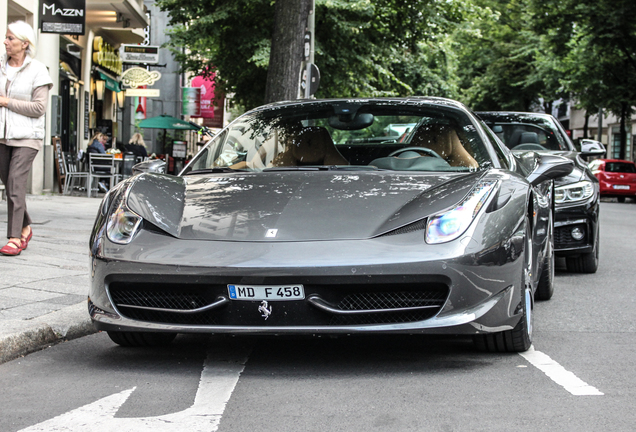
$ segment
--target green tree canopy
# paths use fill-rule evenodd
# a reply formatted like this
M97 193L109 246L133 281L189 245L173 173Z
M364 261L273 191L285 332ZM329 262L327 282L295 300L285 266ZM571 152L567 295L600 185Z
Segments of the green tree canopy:
M321 72L321 82L317 97L401 95L428 95L455 96L454 57L449 49L449 35L464 18L469 4L458 0L414 0L407 2L396 0L316 0L316 50L315 61ZM238 103L248 108L263 104L273 31L275 2L267 0L158 0L158 7L169 12L171 25L169 46L185 71L210 75L218 71L217 84L227 92L231 92Z

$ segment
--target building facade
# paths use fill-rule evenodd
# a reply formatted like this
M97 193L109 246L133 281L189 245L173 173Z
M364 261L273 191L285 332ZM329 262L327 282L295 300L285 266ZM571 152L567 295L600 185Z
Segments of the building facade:
M117 145L117 138L121 136L121 111L124 101L120 79L122 68L118 50L119 45L141 43L145 38L145 31L149 23L144 4L141 0L86 0L84 8L77 7L78 14L85 16L84 34L43 33L39 28L41 16L56 10L55 0L0 0L0 33L5 36L8 23L18 20L26 21L33 26L38 36L36 58L47 66L54 84L52 89L46 115L46 134L43 151L39 152L33 164L29 181L29 193L39 194L45 191L56 191L58 187L54 157L53 142L59 140L63 151L74 155L87 147L93 134L98 131L103 131L111 137L111 145Z

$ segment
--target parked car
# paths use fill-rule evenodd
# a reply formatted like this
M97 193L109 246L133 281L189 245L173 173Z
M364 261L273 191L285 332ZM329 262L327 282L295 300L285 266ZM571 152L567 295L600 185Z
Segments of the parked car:
M493 112L481 112L477 114L512 151L522 151L533 150L543 154L557 154L568 158L574 162L575 167L571 174L555 180L555 214L554 225L555 249L557 256L565 257L567 270L571 272L593 273L597 271L599 260L599 219L600 197L598 181L581 157L602 155L606 152L602 144L595 141L584 145L581 152L577 152L571 140L557 119L550 115L537 113Z
M598 159L593 161L589 164L589 168L599 181L601 196L617 198L618 202L625 202L626 197L636 199L636 164L630 161L611 159Z
M278 103L261 107L240 116L215 136L177 176L144 172L118 184L103 200L90 240L91 287L88 301L90 316L98 329L107 331L111 339L122 346L168 343L176 333L327 334L414 333L472 335L479 349L493 351L526 351L532 343L534 299L546 300L552 297L554 268L552 213L553 179L571 173L573 162L557 155L532 153L512 154L463 104L439 98L319 100ZM391 138L381 140L387 125L411 123L417 126L404 143Z

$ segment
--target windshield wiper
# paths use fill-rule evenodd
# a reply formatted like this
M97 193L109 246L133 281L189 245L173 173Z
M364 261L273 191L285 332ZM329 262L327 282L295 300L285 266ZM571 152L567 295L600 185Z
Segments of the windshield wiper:
M244 172L248 170L240 169L234 169L227 167L214 167L212 168L208 168L190 171L184 174L185 175L198 174L219 173L242 172Z

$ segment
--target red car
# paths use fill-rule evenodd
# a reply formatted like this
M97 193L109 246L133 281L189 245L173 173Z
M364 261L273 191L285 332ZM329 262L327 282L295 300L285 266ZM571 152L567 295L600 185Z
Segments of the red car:
M625 202L625 198L628 197L636 199L636 164L630 161L611 159L600 159L592 161L589 165L590 170L599 180L601 196L612 197L616 197L619 202Z

